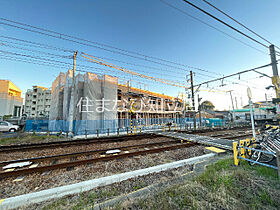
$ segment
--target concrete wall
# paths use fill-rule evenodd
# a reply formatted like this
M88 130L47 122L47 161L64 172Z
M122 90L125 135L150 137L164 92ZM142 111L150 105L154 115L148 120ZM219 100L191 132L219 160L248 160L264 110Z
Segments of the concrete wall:
M14 112L14 110L16 106L19 107L18 113L15 116L20 116L21 114L21 112L23 100L21 97L21 90L14 84L11 81L7 80L0 80L0 116L9 115L10 115L14 116Z
M0 94L0 116L8 115L12 115L13 117L15 105L16 106L22 107L22 101L20 101L15 97L11 96L7 96L8 95L7 94L3 94L4 93ZM20 116L20 112L19 115L17 116ZM3 95L7 95L5 96Z

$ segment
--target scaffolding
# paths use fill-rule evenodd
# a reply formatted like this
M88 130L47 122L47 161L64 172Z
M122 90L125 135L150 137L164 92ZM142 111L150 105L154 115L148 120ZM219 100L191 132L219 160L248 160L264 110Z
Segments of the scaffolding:
M97 129L101 132L107 129L116 130L118 126L117 119L117 110L116 106L117 100L118 78L107 75L99 75L88 72L84 74L79 74L75 76L75 88L74 93L73 128L74 133L79 135L79 134L87 132L96 132ZM73 82L73 73L70 69L67 73L60 73L59 75L53 83L52 88L52 99L50 115L49 130L52 131L58 131L69 132L69 109L71 101L71 93Z

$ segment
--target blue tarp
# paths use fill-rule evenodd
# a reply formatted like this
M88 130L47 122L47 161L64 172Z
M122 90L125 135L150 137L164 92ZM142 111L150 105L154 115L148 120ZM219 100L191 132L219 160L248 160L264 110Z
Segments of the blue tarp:
M193 118L154 118L152 119L132 119L132 123L130 119L102 120L104 121L98 120L82 120L74 121L73 125L73 129L76 135L84 135L87 131L87 134L107 133L109 128L109 133L116 133L118 129L120 133L131 129L131 126L135 126L139 129L140 126L142 130L161 128L162 124L170 123L171 121L174 127L175 122L179 126L185 127L183 126L193 127ZM69 122L62 120L27 120L26 123L25 130L31 132L35 131L36 132L48 132L46 131L55 132L65 132L69 131ZM213 119L208 119L204 118L206 119L202 119L202 125L213 126L221 126L225 124L225 121L217 118ZM197 119L197 124L199 127L199 119Z

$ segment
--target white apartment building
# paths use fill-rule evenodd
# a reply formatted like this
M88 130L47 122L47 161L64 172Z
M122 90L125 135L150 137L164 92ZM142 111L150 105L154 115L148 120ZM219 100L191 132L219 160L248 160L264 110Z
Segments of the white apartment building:
M25 101L24 112L27 116L28 117L49 117L50 108L51 100L51 90L47 88L38 86L33 86L33 89L28 89L25 95Z

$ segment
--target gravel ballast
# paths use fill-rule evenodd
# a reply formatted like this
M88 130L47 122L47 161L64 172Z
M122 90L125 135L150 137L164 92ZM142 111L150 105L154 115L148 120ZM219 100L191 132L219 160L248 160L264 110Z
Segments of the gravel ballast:
M77 167L71 170L63 169L51 171L47 173L36 173L25 176L23 180L18 182L14 182L14 178L10 178L4 179L0 181L1 187L0 192L3 198L19 195L51 188L64 185L76 183L82 181L88 180L111 175L130 171L149 167L161 164L175 161L197 156L204 154L204 146L192 146L194 147L185 148L140 156L136 156L128 158L120 159L116 159L111 161L105 162L100 162L93 164L85 165Z

